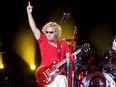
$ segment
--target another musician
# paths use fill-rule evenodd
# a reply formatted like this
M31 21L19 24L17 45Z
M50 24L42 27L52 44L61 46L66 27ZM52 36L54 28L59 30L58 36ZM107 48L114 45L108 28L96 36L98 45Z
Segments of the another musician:
M69 57L69 47L66 41L61 39L60 38L62 30L61 29L60 25L55 22L49 22L44 25L42 29L42 33L40 30L41 29L38 29L32 16L33 5L32 7L30 4L30 3L29 1L27 8L27 12L29 24L32 31L35 37L40 48L42 59L41 60L41 65L45 65L49 66L53 61L54 60L58 61L62 61L64 58ZM58 74L55 78L52 83L51 83L46 86L45 84L45 87L68 87L68 85L65 73L64 66L60 66L62 67L60 68L61 74Z
M104 72L105 70L105 72L110 74L113 78L115 81L116 79L116 36L115 34L112 38L112 46L108 48L103 52L102 57L103 57L102 62L102 66Z

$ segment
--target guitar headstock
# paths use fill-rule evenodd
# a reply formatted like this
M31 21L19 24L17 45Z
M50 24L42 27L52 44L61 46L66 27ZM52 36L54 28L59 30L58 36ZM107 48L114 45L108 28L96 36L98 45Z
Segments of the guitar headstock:
M86 52L88 52L90 49L90 44L86 43L82 45L81 48L83 50Z

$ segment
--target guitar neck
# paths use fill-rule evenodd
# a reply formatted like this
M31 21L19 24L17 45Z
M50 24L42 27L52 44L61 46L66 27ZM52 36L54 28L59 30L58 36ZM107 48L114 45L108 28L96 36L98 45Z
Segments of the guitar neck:
M86 52L91 49L86 49L90 47L90 45L86 43L82 46L82 47L70 55L74 55L72 54L76 55L80 53L83 49L87 51ZM55 66L56 70L57 69L65 63L71 58L69 57L68 57L64 59L57 64Z
M57 69L69 60L69 57L66 58L58 63L58 65L57 63L55 67L57 68ZM81 52L81 49L79 49L72 54L75 54L76 55Z
M69 58L66 58L64 59L57 64L55 65L57 69L69 60Z
M77 55L78 54L82 51L82 49L78 49L78 50L73 53L73 54Z

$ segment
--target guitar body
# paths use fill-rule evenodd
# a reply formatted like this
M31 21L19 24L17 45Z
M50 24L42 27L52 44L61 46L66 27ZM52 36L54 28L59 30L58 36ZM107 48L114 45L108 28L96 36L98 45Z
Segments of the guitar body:
M55 66L58 62L57 61L53 61L49 66L44 66L44 65L37 68L35 74L38 84L39 83L43 85L47 85L51 83L54 79L57 74L60 74L59 68L58 70Z

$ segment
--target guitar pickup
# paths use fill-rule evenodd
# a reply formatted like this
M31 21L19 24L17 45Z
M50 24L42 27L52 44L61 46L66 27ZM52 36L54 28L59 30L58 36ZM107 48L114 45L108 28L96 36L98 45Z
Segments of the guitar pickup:
M51 72L48 68L45 72L49 75Z

